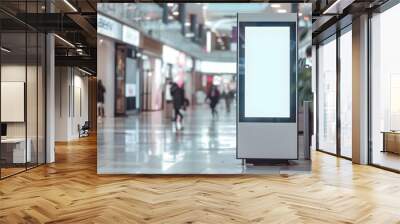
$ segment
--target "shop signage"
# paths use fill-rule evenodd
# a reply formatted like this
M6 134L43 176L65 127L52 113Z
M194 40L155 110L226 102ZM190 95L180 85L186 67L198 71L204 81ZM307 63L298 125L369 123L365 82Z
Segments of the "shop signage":
M136 30L128 26L124 25L122 27L122 41L123 41L134 46L139 46L140 36L139 31Z
M110 37L120 40L122 39L122 24L114 20L99 14L97 16L97 32L100 34Z

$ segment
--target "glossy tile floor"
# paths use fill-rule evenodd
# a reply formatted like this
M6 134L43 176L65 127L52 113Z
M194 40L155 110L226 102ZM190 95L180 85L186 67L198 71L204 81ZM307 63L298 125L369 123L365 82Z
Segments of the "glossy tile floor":
M293 162L290 166L286 165L255 167L244 167L241 160L236 159L236 137L235 112L226 113L223 107L219 108L219 118L212 118L211 113L206 105L202 105L189 109L186 113L182 130L177 131L175 126L164 112L144 112L139 115L134 115L122 118L105 118L99 120L97 138L98 157L97 170L99 174L231 174L254 173L275 173L305 171L310 170L309 162Z

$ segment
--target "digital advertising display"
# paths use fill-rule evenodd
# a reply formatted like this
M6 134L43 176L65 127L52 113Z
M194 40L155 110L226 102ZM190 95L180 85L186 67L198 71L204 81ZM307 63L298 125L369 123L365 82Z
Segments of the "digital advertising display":
M237 27L238 31L237 68L238 80L237 147L237 159L274 159L295 160L299 158L298 149L297 97L297 13L262 13L256 14L244 13L238 15Z
M242 102L239 106L239 119L243 122L295 122L296 116L296 69L292 66L296 66L296 22L239 22L239 29L239 96Z

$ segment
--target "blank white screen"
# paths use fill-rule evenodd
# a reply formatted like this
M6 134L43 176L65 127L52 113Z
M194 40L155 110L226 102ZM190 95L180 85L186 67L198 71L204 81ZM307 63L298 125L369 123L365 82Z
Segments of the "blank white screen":
M290 27L253 27L249 26L245 28L245 95L245 117L259 117L286 118L290 117Z

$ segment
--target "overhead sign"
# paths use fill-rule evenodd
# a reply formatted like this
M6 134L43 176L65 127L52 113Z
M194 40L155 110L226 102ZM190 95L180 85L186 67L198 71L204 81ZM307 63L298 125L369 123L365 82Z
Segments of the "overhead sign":
M114 20L99 14L97 16L97 32L100 34L110 37L120 40L122 39L122 24Z
M202 73L221 74L235 74L236 72L236 63L234 62L223 62L205 61L201 61L199 68Z
M124 25L122 27L122 41L123 41L134 46L139 46L140 40L140 35L139 31L136 30L128 26Z

